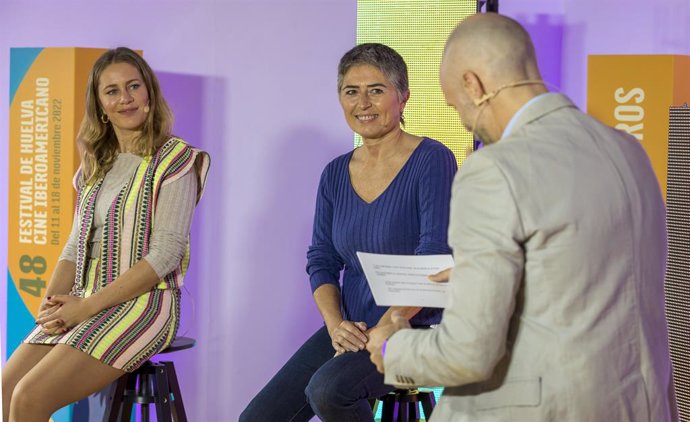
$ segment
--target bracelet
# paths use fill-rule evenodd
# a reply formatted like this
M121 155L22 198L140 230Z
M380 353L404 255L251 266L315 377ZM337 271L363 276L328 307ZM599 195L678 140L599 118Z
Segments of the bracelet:
M384 340L384 341L382 345L381 352L381 356L383 357L385 353L386 348L388 340L389 339Z

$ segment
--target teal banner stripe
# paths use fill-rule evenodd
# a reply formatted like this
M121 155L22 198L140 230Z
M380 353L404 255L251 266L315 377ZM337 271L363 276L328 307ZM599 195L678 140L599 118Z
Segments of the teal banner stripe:
M67 406L60 409L53 414L51 418L53 422L82 422L80 421L73 421L74 405L75 404L71 404ZM85 422L87 420L82 420Z
M43 48L10 48L10 106L16 93L16 92L29 69Z
M7 276L7 320L6 333L7 337L6 350L7 359L12 353L21 343L25 337L35 325L35 320L33 316L29 311L20 296L13 281L11 274L8 269Z

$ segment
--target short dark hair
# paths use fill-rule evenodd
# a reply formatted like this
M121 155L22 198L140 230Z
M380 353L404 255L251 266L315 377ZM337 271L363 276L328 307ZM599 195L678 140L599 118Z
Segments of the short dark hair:
M402 57L393 49L385 45L378 43L365 43L356 46L344 54L339 63L338 68L338 81L337 79L338 92L342 87L344 76L349 70L353 66L365 64L373 66L383 73L388 80L396 89L400 98L404 98L409 92L409 86L407 65Z

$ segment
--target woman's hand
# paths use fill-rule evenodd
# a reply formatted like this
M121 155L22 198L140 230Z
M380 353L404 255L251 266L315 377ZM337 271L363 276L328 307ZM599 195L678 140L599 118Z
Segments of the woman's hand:
M46 323L42 323L39 321L49 321L48 317L61 308L60 306L51 302L48 297L44 297L41 302L36 320L36 324L40 324L42 332L47 335L55 335L66 331L62 324L62 321L58 320L53 320Z
M46 317L50 315L59 309L59 306L50 302L48 297L44 297L42 300L38 311L37 320Z
M43 297L39 306L39 311L38 309L39 314L44 311L48 309L53 307L55 305L50 305L49 302L49 297Z
M53 320L55 321L50 321L46 323L41 324L41 330L44 334L49 335L55 335L62 334L68 331L69 329L63 325L62 320Z
M55 330L60 327L64 332L82 322L92 315L87 305L86 299L81 298L69 295L55 295L48 299L47 304L57 309L48 309L42 313L46 314L38 318L36 322L44 327L44 330Z
M344 320L332 330L329 330L333 346L336 351L336 356L348 352L356 352L364 349L368 340L366 323L362 322L355 322Z

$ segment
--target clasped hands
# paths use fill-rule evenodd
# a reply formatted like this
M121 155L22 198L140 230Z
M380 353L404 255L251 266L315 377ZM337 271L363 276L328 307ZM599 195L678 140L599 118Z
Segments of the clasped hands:
M408 320L398 312L396 311L391 314L391 323L373 328L369 333L369 340L366 344L366 348L370 353L370 359L380 373L384 374L383 347L384 343L396 332L403 329L412 328ZM450 274L450 268L428 277L431 281L438 282L447 282Z
M86 304L86 300L79 297L68 295L55 295L44 298L39 308L39 312L36 320L36 324L40 324L43 332L49 335L53 335L62 334L86 319L91 316Z
M365 322L356 322L345 320L343 320L333 329L329 331L333 347L336 351L335 357L348 352L357 352L364 349L368 339L368 330Z

